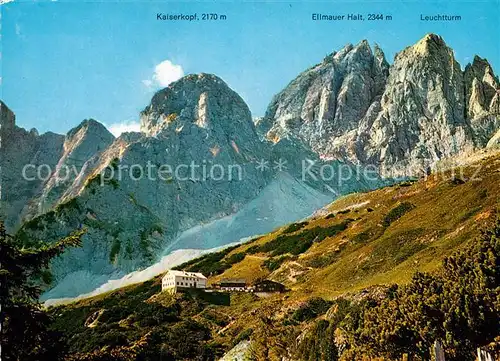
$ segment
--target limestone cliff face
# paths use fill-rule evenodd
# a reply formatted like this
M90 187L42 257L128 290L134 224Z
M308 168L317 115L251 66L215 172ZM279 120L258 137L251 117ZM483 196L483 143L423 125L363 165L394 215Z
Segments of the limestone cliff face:
M381 95L388 75L388 65L381 49L377 47L372 51L366 40L354 46L350 44L337 53L332 54L324 59L321 63L303 72L272 100L264 118L259 123L259 130L267 134L266 138L271 141L276 142L285 137L292 136L301 140L318 153L322 153L327 147L330 140L358 128L359 121L367 112L371 103Z
M113 135L100 123L92 119L88 119L83 121L80 125L69 131L65 137L63 147L63 153L53 170L53 174L44 185L42 192L31 204L32 209L31 213L35 215L51 209L51 208L64 200L73 187L73 183L77 182L87 177L92 169L94 164L104 150L108 148L115 139Z
M471 128L464 117L465 111L463 74L455 58L451 49L447 47L442 38L435 35L428 35L413 46L407 48L397 55L391 68L385 91L380 102L380 110L374 119L365 118L362 121L367 132L357 145L361 161L379 164L383 174L392 175L408 175L422 172L438 160L465 151L474 149L474 140Z
M500 101L499 84L488 61L478 57L462 71L451 50L440 36L429 34L414 45L405 49L396 56L393 65L388 67L381 50L375 47L373 53L365 40L353 48L351 44L326 59L319 65L301 74L271 102L265 117L259 122L260 128L267 138L276 142L285 137L300 137L314 151L325 159L338 159L364 165L377 165L382 176L400 176L417 175L433 166L438 160L486 146L488 141L500 126L498 107ZM348 66L355 61L356 66Z
M255 169L255 161L265 156L265 145L260 142L248 107L238 94L229 88L222 79L210 74L188 75L155 94L150 105L141 113L141 130L147 137L147 141L158 146L156 162L167 163L175 168L182 164L194 163L200 166L206 165L207 169L225 169L224 181L214 181L210 175L204 179L200 179L199 173L189 182L181 186L189 194L200 194L200 201L207 204L220 205L219 212L229 212L254 197L267 182L262 173ZM231 165L237 165L241 170L242 181L227 181L228 177L240 177L232 167L232 175L227 172Z
M466 99L467 113L468 117L472 119L493 113L499 113L500 92L498 91L500 87L498 79L495 75L491 66L488 61L477 56L475 56L472 64L467 65L464 72L466 91L465 95Z
M494 74L491 66L486 59L475 56L472 64L468 64L465 69L464 77L466 89L465 96L466 102L467 116L471 121L471 125L474 131L477 145L481 147L488 143L492 134L496 132L500 127L500 84L497 77Z
M209 219L216 214L224 215L232 213L258 194L268 181L255 167L255 161L265 156L265 145L259 141L248 107L238 94L233 91L218 77L208 74L188 75L155 94L150 105L141 113L141 129L146 136L129 151L140 153L146 151L145 145L155 150L145 157L141 154L124 156L124 162L128 158L152 160L156 164L167 164L176 169L192 163L199 166L189 181L165 187L171 198L177 199L175 213L167 208L164 215L172 212L181 216L180 224L194 226L200 221ZM204 166L208 174L202 175Z

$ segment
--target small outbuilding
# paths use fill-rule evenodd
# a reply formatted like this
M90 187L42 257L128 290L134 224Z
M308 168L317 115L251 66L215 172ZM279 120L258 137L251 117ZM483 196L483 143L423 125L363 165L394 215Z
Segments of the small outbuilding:
M220 282L213 285L214 288L217 289L224 291L245 291L247 288L247 284L245 279L231 278L225 278L220 281Z
M264 280L257 282L253 287L253 291L255 292L270 293L281 293L286 291L286 287L282 284L274 281L268 280Z

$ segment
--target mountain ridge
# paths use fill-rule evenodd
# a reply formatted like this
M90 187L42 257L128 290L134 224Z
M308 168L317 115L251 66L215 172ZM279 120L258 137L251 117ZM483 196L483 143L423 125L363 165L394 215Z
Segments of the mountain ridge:
M273 150L258 138L249 109L240 97L216 76L202 74L187 76L156 94L143 116L143 127L147 133L126 133L115 139L101 123L86 119L63 138L62 153L51 167L50 177L37 185L36 194L24 207L24 222L19 224L17 235L21 241L28 242L33 239L52 242L77 228L87 228L82 248L70 250L50 264L55 282L49 287L71 283L71 288L56 287L61 293L53 297L68 297L91 291L108 277L119 277L152 264L188 229L233 216L235 220L223 228L219 238L213 242L203 238L198 244L209 248L233 241L237 238L271 230L282 222L306 216L335 196L314 191L317 197L292 197L289 193L309 187L300 180L300 160L305 153L292 150L283 144ZM273 192L266 189L281 185L270 165L279 161L299 186L286 187L287 191ZM343 193L351 190L370 187L368 182L360 178L356 183L337 185L332 178L330 189ZM260 223L255 214L257 208L286 216ZM266 205L270 201L258 196L262 194L277 194L284 199L269 203L276 207L270 211ZM326 187L326 182L310 180L315 187ZM267 164L261 170L257 164L267 158ZM82 276L79 282L69 282L77 278ZM167 177L159 172L166 169Z

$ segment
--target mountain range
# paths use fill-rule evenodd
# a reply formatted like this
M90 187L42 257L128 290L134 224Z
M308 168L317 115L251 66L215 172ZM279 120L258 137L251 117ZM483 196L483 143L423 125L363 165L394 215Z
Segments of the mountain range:
M488 61L477 56L462 70L452 51L438 35L430 34L397 54L391 66L386 60L383 52L377 45L372 49L365 39L356 45L349 44L301 74L272 99L264 117L254 120L245 101L219 77L209 74L188 75L156 93L140 115L141 131L121 134L117 139L98 121L89 118L64 135L25 130L15 125L15 114L1 102L1 146L2 192L0 216L21 241L28 243L37 240L52 242L79 228L87 228L82 247L69 251L52 263L51 297L68 297L91 291L109 279L149 266L170 251L185 248L213 248L254 235L269 232L279 226L305 217L340 195L378 188L402 179L424 175L445 160L472 153L486 147L496 147L500 142L500 84ZM158 177L161 167L168 170L168 177ZM148 168L154 168L154 177L145 175Z
M462 71L452 51L439 35L429 34L413 45L396 54L393 64L389 66L381 49L376 45L373 50L365 40L355 46L349 45L325 58L321 63L303 72L273 99L258 127L268 140L276 142L285 137L298 138L323 159L339 159L356 163L377 165L382 176L403 176L414 175L424 172L439 160L486 146L499 127L500 97L499 82L487 60L478 56Z

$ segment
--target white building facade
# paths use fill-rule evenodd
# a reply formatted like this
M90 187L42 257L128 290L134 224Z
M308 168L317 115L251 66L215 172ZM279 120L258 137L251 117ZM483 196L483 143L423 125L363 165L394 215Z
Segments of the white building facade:
M207 279L204 275L200 273L180 271L174 270L169 270L162 279L162 291L166 291L170 293L175 293L180 290L191 289L205 289L207 285Z

